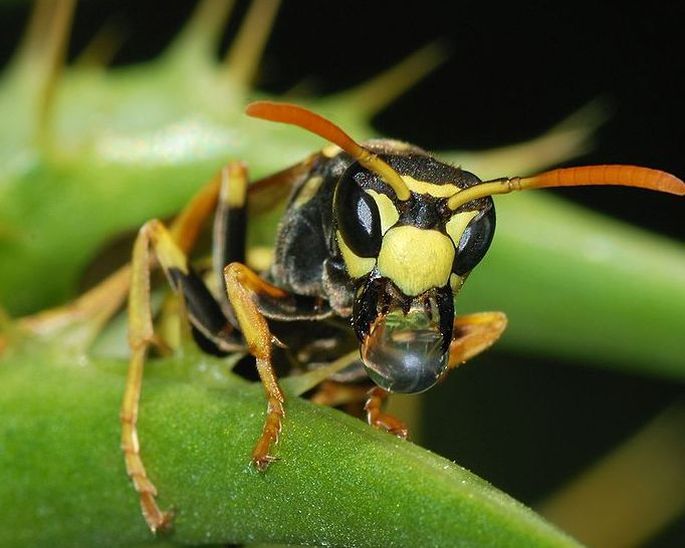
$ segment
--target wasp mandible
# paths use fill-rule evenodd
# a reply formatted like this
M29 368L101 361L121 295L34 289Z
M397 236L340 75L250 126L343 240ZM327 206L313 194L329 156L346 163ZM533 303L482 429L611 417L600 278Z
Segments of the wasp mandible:
M506 328L506 317L501 311L455 316L454 300L466 279L486 254L496 229L493 195L534 188L591 185L623 185L685 195L685 183L666 172L636 166L606 165L558 169L530 177L510 177L483 182L472 173L439 161L421 148L397 140L379 139L359 144L330 121L297 105L259 101L246 107L249 116L300 126L332 143L296 166L249 185L245 165L230 163L182 213L183 221L170 231L157 219L143 225L134 245L129 310L129 340L132 353L122 410L122 442L128 473L140 495L142 511L152 531L168 526L171 517L155 501L156 489L147 476L139 451L136 422L144 362L149 347L155 340L150 309L149 271L151 249L162 267L174 291L182 295L195 335L219 354L247 350L253 357L266 394L267 410L263 430L252 453L252 462L261 471L270 464L285 414L284 397L275 373L274 348L300 349L303 362L315 356L343 353L355 344L359 350L340 380L370 378L376 386L369 393L365 408L370 424L406 437L404 425L381 411L381 403L389 392L418 393L431 388L453 368L492 345ZM260 275L245 265L247 211L274 206L288 192L290 196L277 232L274 257L271 266ZM221 287L216 298L194 270L177 241L194 238L189 228L213 209L214 213L213 269Z

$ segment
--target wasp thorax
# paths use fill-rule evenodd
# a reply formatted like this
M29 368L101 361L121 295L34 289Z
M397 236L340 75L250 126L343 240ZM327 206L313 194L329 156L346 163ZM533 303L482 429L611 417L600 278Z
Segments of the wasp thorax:
M448 354L443 351L443 336L436 324L430 321L423 311L413 311L405 315L399 310L379 319L372 327L368 337L361 347L362 360L369 377L380 387L391 392L410 393L420 393L432 387L439 379L447 365Z

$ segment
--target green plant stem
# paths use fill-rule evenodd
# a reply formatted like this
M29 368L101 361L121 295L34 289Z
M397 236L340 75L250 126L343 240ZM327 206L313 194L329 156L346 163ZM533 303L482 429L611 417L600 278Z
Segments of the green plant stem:
M143 455L150 475L159 489L161 506L175 510L174 529L165 540L180 543L290 543L365 546L413 545L572 546L576 543L527 508L456 465L414 445L373 430L360 421L294 397L288 399L284 431L276 452L280 459L261 475L248 464L251 447L260 431L265 406L261 386L248 384L222 371L226 364L205 357L202 363L193 363L194 381L187 379L189 363L176 359L153 361L146 372L139 425ZM55 364L48 351L39 348L7 356L0 364L0 508L0 545L128 545L152 538L139 513L137 497L125 475L119 444L118 412L126 363L115 361Z

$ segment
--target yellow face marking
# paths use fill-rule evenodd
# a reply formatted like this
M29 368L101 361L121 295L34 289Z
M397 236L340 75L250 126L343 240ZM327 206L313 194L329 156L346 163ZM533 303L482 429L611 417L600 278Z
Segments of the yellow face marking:
M319 176L313 176L304 183L300 189L293 203L293 207L300 207L307 203L317 192L323 181L323 177Z
M478 211L467 211L452 216L446 225L446 231L454 243L455 248L458 247L460 241L464 231L473 218L478 215Z
M455 252L454 246L449 237L437 231L421 229L411 226L392 227L384 236L380 253L378 259L378 266L380 274L389 278L397 285L402 292L409 296L416 296L431 288L444 286L448 283Z
M366 258L360 257L353 252L345 243L341 233L337 230L336 235L337 241L340 249L349 275L353 278L359 278L369 273L373 268L376 262L376 258Z
M399 214L392 201L387 195L379 193L373 190L367 190L366 192L373 198L379 210L381 226L381 233L384 234L399 220Z
M455 184L435 184L417 180L410 176L406 175L402 175L401 177L410 190L419 194L428 194L436 198L448 198L460 190Z

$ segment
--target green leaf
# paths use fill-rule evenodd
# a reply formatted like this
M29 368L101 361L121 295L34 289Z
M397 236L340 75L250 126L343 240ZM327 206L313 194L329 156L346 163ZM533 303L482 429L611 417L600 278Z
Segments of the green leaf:
M288 398L286 422L276 453L280 459L264 473L257 473L249 463L251 448L261 429L265 408L261 385L245 383L226 371L226 363L214 358L154 360L146 372L139 423L143 457L150 475L160 491L160 504L175 511L174 529L165 539L177 543L283 543L357 546L462 545L513 546L573 546L577 544L527 508L455 464L407 442L372 429L359 420L294 397ZM118 412L126 364L118 361L94 360L87 362L56 360L44 346L6 358L0 364L0 465L4 479L0 484L0 545L131 545L152 539L139 511L136 495L126 477L119 442Z

